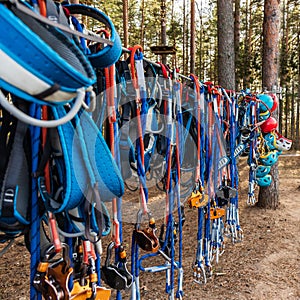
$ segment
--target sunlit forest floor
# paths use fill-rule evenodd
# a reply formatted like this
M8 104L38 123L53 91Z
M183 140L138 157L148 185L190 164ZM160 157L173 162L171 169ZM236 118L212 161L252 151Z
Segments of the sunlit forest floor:
M186 208L186 220L183 231L184 241L183 257L184 277L184 299L204 299L241 300L245 299L291 300L300 299L300 233L300 157L299 153L292 156L288 155L279 157L280 183L280 207L276 210L267 210L246 206L247 186L247 175L248 167L244 158L240 160L240 221L244 234L244 239L241 243L233 244L228 239L225 252L221 257L218 265L213 265L214 273L206 285L199 285L193 282L193 272L191 267L193 263L195 254L197 226L196 221L196 211ZM19 238L8 252L0 260L0 299L7 300L15 299L24 300L29 299L29 261L30 257L24 245L23 239ZM141 277L141 299L149 300L160 299L167 299L165 292L165 273L148 274L143 273ZM130 238L133 226L128 224L124 228L124 240L130 254ZM129 299L129 292L123 294L123 299ZM111 299L115 298L113 292Z

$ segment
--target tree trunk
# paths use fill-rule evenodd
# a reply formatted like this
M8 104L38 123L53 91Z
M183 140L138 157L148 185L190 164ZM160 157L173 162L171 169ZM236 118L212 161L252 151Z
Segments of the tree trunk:
M185 31L184 35L185 41L185 55L184 70L184 74L187 74L189 69L189 65L190 61L189 56L189 18L187 17L189 14L188 10L187 8L185 12L186 13L185 20L186 25L185 26ZM186 2L187 7L188 9L188 0Z
M174 0L172 0L172 4L171 17L171 21L172 31L173 35L172 36L173 45L176 49L176 35L175 31L174 16ZM177 56L176 54L172 56L172 68L178 67L177 62Z
M280 8L279 6L280 0L265 0L264 11L263 36L263 55L262 86L271 91L277 86L277 82L279 65L279 43L280 21ZM272 166L270 174L272 177L272 182L270 186L266 187L260 187L259 192L258 202L257 204L259 207L276 209L279 204L279 181L278 162ZM278 118L278 111L272 114L276 118Z
M191 32L190 37L190 73L195 73L195 36L196 32L195 19L195 0L191 0L191 21L190 28Z
M237 71L239 64L240 60L240 0L234 0L235 4L234 13L234 39L235 59L235 67ZM240 79L238 73L239 72L236 72L235 77L236 75L235 81L236 81L235 85L235 89L236 91L239 90L239 83Z
M284 135L287 136L288 136L288 128L289 112L289 93L288 88L286 85L285 92L285 131Z
M218 84L228 89L235 90L235 71L234 38L234 26L233 5L232 1L224 0L217 0L218 18L218 80Z
M283 90L284 90L282 86L281 87L281 92L278 96L278 108L279 112L278 113L279 115L278 130L281 134L282 133L283 123L283 106L284 108L283 103Z
M123 44L125 48L128 48L128 0L123 0Z
M203 60L204 62L203 55L203 25L202 8L202 0L200 3L200 11L198 6L197 5L198 9L200 21L199 36L199 56L198 54L199 60L199 69L198 74L199 72L199 78L204 79L204 65Z
M186 40L186 0L183 0L183 18L182 37L182 57L183 73L186 74L186 64L185 66L186 60L186 47L187 49Z
M296 135L295 148L298 150L300 150L300 47L298 47L298 93L297 102L296 121ZM300 30L298 33L298 37L297 41L299 46L300 38Z
M162 46L166 46L167 44L166 24L166 2L165 0L161 0L161 44ZM163 54L162 57L162 63L165 64L167 63L167 58L166 54Z
M291 112L290 116L291 120L290 124L291 132L290 137L293 141L295 138L295 90L294 81L292 84L291 105Z
M145 19L145 5L144 0L142 0L141 3L141 20L140 37L140 44L144 50L144 35L145 27L144 29Z
M252 13L253 15L253 4L252 0L247 0L246 3L247 26L246 31L245 45L244 66L244 70L243 85L244 89L246 88L250 88L251 86L250 78L251 74L251 67L252 49L251 45L253 37L253 32L252 28L253 18Z
M294 142L295 144L294 148L297 150L300 150L300 84L298 84L298 95L297 102L296 119L296 129L295 138ZM299 79L300 81L300 77L299 75Z

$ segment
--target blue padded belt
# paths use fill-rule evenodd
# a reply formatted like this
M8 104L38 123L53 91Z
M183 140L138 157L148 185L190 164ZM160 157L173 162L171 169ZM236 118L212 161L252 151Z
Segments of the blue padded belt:
M26 77L25 70L39 79L44 83L52 87L56 86L55 90L62 91L70 94L69 100L74 99L74 94L78 88L91 86L96 80L95 74L89 62L81 51L72 40L55 27L47 26L22 12L12 6L10 10L0 3L0 23L1 27L0 36L0 48L12 61L10 64L12 70L18 67L24 68L24 74L19 74L19 81ZM14 80L6 81L7 69L0 69L0 86L17 95L24 99L31 101L36 101L35 94L29 94L25 87L20 87L19 83ZM35 81L36 87L40 89L40 84ZM51 102L51 92L47 99ZM59 102L59 98L54 100ZM36 94L44 93L41 91ZM5 57L1 58L7 61ZM42 100L43 98L36 97ZM60 102L65 102L65 99Z
M124 184L122 180L120 172L110 152L102 135L89 115L86 111L81 111L79 121L75 126L80 126L80 130L75 128L72 122L68 122L63 125L57 127L63 157L56 159L56 164L61 168L62 162L64 165L63 171L58 172L58 176L64 176L60 179L63 186L63 198L62 202L55 202L46 192L42 178L39 179L39 186L46 208L50 211L57 213L66 210L70 210L81 204L83 200L88 187L96 183L91 181L91 175L98 184L100 196L102 201L110 201L115 197L120 197L124 192ZM64 107L52 107L53 114L55 119L63 117L66 113ZM90 163L92 170L87 166L88 161ZM86 147L86 152L82 145L83 142ZM80 136L80 132L83 132L83 136Z
M121 197L124 192L124 185L121 174L101 133L94 122L90 116L87 112L83 111L80 117L80 123L84 134L84 138L92 167L97 181L99 185L99 190L102 201L108 201L115 197Z
M82 201L84 192L88 185L88 176L85 166L84 168L85 163L81 151L80 143L78 137L75 133L74 128L71 121L57 127L63 158L60 157L55 161L61 171L57 174L64 177L60 179L63 186L63 196L62 194L63 202L61 203L54 203L51 198L47 197L47 193L40 193L45 203L47 210L57 213L77 207ZM56 119L66 114L64 107L52 107L53 114ZM39 189L43 188L41 178L39 178Z

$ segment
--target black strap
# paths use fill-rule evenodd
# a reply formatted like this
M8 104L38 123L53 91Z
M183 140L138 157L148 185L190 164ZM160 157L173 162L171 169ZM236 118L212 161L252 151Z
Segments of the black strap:
M37 178L44 175L44 171L45 167L51 156L52 152L51 142L50 135L50 130L47 130L47 132L45 144L43 150L43 152L41 156L37 170L34 174L31 174L36 178Z
M101 201L97 184L93 187L89 187L88 190L86 198L84 204L84 211L86 218L85 230L85 234L86 238L90 240L92 242L97 242L101 239L103 230L103 217L102 212ZM93 212L92 210L93 204L96 204L94 211L97 214L95 215L98 228L99 231L97 236L93 235L90 230L91 230L91 219L93 216Z
M0 183L1 183L5 174L8 161L8 158L11 151L12 145L17 123L15 118L10 115L6 110L2 109L2 123L0 127L0 154L1 152L0 159Z
M23 174L26 169L28 172L28 166L26 157L23 146L23 142L28 128L28 125L20 121L17 121L17 125L13 139L12 149L9 157L2 183L2 187L0 201L2 209L2 217L14 217L16 213L14 213L16 205L17 197L23 200L20 207L23 211L21 213L23 217L27 215L26 207L27 208L29 196L29 178L28 174Z
M60 85L56 83L54 83L51 87L40 93L33 95L35 98L39 99L43 99L51 95L60 89Z

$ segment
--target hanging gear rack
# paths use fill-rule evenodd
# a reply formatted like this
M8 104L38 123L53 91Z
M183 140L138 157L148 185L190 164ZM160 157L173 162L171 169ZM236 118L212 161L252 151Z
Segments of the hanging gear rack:
M0 59L5 65L0 70L0 88L1 117L0 138L5 155L1 169L1 184L6 193L1 193L0 229L4 232L2 239L11 242L16 236L25 233L27 246L31 254L30 295L32 299L81 299L109 299L112 290L101 287L101 279L112 289L117 289L117 300L122 298L122 291L131 290L131 299L141 299L140 272L166 272L165 289L168 299L183 299L183 225L185 220L183 198L191 209L197 209L197 241L193 266L193 281L203 285L213 274L213 267L224 251L224 235L230 237L233 243L242 241L243 233L239 220L237 157L247 154L249 166L249 204L255 204L254 190L256 185L265 186L271 184L272 178L268 173L282 151L290 150L292 142L276 131L277 121L271 116L278 103L272 94L252 94L248 91L228 91L209 82L202 83L195 75L185 76L161 63L152 62L144 57L142 47L137 45L130 49L121 47L120 39L108 17L97 9L84 5L67 5L58 7L50 0L33 1L33 5L13 0L6 6L0 3L0 22L6 26L2 33ZM140 205L132 236L131 273L127 269L127 256L122 240L122 197L126 180L135 176L137 180L137 190L140 197ZM165 212L159 236L154 218L156 211L150 211L148 200L148 174L155 179L156 183L165 194ZM81 14L105 25L107 29L93 32L82 27L79 21L72 14ZM111 241L107 247L105 263L101 266L103 238L109 235L112 226ZM18 181L17 175L25 171L33 175L31 180ZM163 265L149 266L151 256L164 259ZM19 36L22 42L12 42L5 35L7 31ZM12 66L17 66L22 78L30 79L28 85L23 85ZM25 45L31 49L15 55L16 44L18 49ZM21 206L18 196L22 191L28 201ZM55 23L45 18L50 11L59 22ZM112 223L106 206L107 202L112 202ZM121 53L130 53L127 61L120 60ZM22 144L26 134L32 147ZM136 131L136 142L132 142L130 132ZM19 164L10 163L16 157L23 161ZM46 235L46 225L50 228L51 238ZM40 58L33 62L30 53ZM59 47L51 47L53 38ZM30 70L25 68L29 62L33 65ZM155 154L162 156L160 161L155 159ZM39 65L52 66L44 69ZM142 224L144 217L149 223ZM31 90L33 85L39 93ZM76 30L70 29L71 22ZM135 118L137 123L130 123Z

